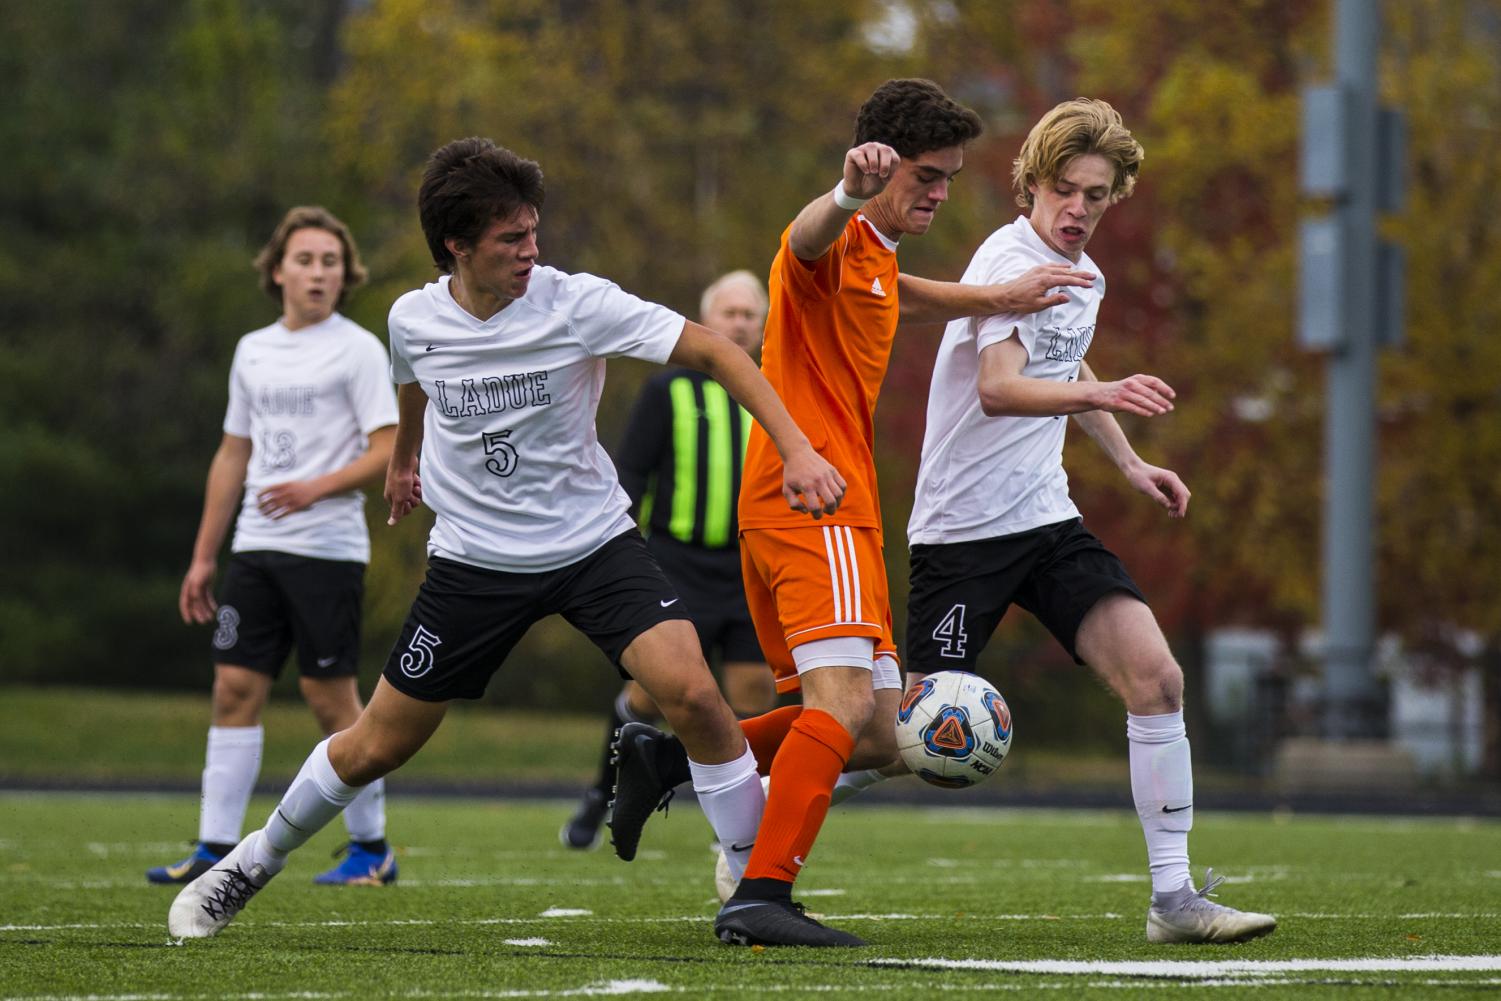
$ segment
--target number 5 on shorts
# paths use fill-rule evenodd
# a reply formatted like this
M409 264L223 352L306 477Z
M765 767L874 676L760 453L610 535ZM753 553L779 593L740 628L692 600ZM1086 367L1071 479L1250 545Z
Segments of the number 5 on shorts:
M419 624L408 645L408 652L402 655L400 665L402 672L410 678L418 678L429 672L435 664L435 648L442 643L441 639Z

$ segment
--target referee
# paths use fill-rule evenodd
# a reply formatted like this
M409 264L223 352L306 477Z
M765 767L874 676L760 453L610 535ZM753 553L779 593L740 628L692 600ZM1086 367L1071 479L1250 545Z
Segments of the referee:
M731 708L742 717L764 714L776 703L774 683L759 646L745 600L740 562L736 508L751 419L716 382L696 371L669 368L645 382L615 457L619 477L635 508L649 549L680 593L698 633L706 661L720 664L722 686ZM615 777L609 744L624 723L658 719L657 707L637 684L627 681L612 707L596 782L584 794L575 814L559 831L563 846L590 850L598 844ZM699 322L731 339L754 358L759 352L768 302L763 286L751 272L737 269L708 285L701 297Z

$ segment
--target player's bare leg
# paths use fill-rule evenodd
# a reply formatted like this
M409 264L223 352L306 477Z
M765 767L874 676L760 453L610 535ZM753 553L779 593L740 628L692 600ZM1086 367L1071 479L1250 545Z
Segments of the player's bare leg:
M1118 591L1103 598L1086 614L1076 637L1076 649L1125 703L1133 796L1146 839L1153 894L1147 917L1147 940L1158 943L1240 941L1271 933L1276 923L1273 916L1233 910L1207 899L1218 882L1207 874L1205 887L1196 891L1189 873L1188 836L1194 818L1191 754L1182 715L1183 676L1149 607L1132 595Z
M765 799L754 757L740 727L702 657L696 631L687 620L671 620L657 624L631 642L620 659L623 667L639 682L676 733L671 739L647 724L633 723L624 726L616 743L618 771L610 825L617 855L627 862L635 857L642 827L654 809L665 808L676 785L689 778L717 838L730 851L748 853L760 822ZM688 775L682 774L684 751Z

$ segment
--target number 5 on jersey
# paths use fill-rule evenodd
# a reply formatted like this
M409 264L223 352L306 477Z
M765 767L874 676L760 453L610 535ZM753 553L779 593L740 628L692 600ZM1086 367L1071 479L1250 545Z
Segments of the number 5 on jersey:
M496 476L509 477L515 470L520 460L516 448L506 440L511 435L511 428L502 431L482 433L482 439L485 455L494 457L487 459L485 465L486 469Z

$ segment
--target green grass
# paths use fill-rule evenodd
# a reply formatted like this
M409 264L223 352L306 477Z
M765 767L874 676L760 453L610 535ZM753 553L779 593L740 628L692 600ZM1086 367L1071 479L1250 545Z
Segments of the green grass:
M164 918L174 890L144 884L143 869L180 856L196 816L196 797L0 793L0 1001L22 998L176 1001L192 998L293 999L571 997L597 993L673 992L691 998L1020 996L1126 998L1180 984L1224 998L1494 996L1501 975L1501 823L1470 820L1400 820L1210 814L1199 817L1193 843L1196 866L1213 865L1236 881L1220 888L1223 902L1279 914L1282 927L1270 938L1235 947L1152 947L1143 940L1143 851L1137 819L1129 813L861 806L834 809L799 887L811 909L873 943L854 951L738 950L715 943L708 827L691 802L651 821L639 860L627 866L607 853L568 853L555 841L567 802L391 799L389 824L403 866L399 884L385 889L313 887L309 882L343 838L339 823L321 833L220 937L177 945L168 940ZM1145 977L1124 969L1077 972L878 965L882 960L1247 962L1349 959L1405 960L1434 956L1492 956L1483 971L1248 970L1203 980L1170 968ZM272 802L256 800L251 817L264 817ZM548 917L552 908L588 912Z

